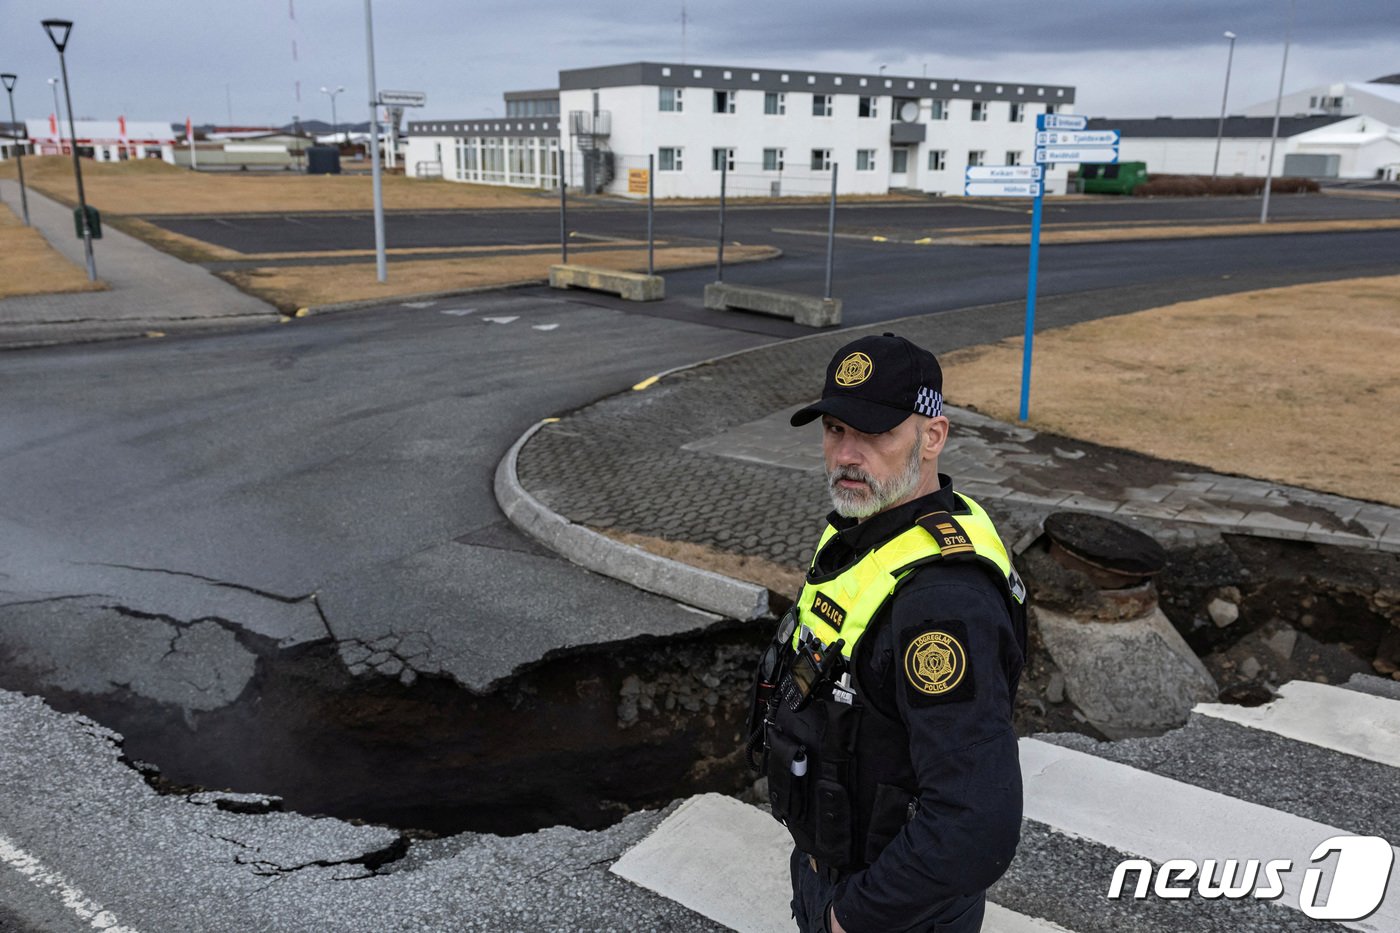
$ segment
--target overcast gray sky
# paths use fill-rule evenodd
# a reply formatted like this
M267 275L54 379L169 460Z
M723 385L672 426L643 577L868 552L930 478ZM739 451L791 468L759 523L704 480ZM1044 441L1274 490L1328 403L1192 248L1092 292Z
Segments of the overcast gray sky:
M1239 34L1229 95L1233 110L1275 96L1289 6L1287 0L983 0L874 0L821 7L795 0L687 0L686 62L873 72L884 63L889 74L1076 85L1079 113L1107 116L1208 116L1219 112L1229 29ZM322 85L347 87L337 103L341 121L368 119L364 4L357 0L0 0L0 70L19 74L15 105L20 119L45 117L53 108L47 78L58 75L57 56L39 24L47 16L76 21L68 52L74 107L78 116L249 124L286 123L293 117L331 119ZM556 86L558 69L637 61L682 61L680 0L481 0L381 0L373 6L378 86L427 92L428 106L413 117L466 117L502 114L502 91ZM1288 68L1287 89L1400 72L1400 15L1395 0L1300 0Z

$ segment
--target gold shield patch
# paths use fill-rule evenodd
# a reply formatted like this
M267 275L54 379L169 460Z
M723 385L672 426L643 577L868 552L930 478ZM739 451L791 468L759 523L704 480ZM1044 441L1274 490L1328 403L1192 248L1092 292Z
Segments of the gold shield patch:
M910 643L905 653L904 664L907 679L912 687L927 696L939 696L953 689L962 681L967 669L966 653L960 642L951 634L940 631L932 631L921 634Z
M843 359L837 368L834 378L837 385L843 387L852 387L860 384L867 380L871 374L873 367L871 359L865 354L861 352L854 352Z

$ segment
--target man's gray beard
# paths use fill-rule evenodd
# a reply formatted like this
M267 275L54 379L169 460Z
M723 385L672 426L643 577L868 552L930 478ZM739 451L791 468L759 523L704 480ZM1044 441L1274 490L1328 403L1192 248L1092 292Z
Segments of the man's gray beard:
M846 518L863 519L880 512L904 498L915 489L921 478L921 458L922 438L918 438L913 445L903 471L886 482L878 482L866 472L855 467L840 467L827 473L829 495L837 513ZM858 491L844 489L836 484L843 479L859 480L867 484L868 492L863 495Z

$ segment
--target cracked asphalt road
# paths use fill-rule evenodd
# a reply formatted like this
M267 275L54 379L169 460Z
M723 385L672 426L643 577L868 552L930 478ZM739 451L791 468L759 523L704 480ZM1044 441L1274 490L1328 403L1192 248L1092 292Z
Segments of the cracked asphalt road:
M352 671L411 680L419 674L442 674L477 692L560 647L695 630L705 617L564 563L517 534L496 507L490 477L504 451L533 421L627 387L671 365L754 345L764 339L728 330L642 319L560 298L501 294L411 312L396 306L380 313L314 321L314 326L199 339L33 351L0 359L0 465L0 685L92 696L118 691L196 712L237 700L251 676L257 651L336 641Z

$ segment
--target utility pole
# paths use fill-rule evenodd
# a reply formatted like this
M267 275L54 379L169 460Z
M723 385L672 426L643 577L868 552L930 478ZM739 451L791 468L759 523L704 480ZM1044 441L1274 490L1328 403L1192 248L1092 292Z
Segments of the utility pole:
M367 46L370 120L370 141L371 151L374 225L376 250L376 269L377 279L381 284L387 281L382 180L379 147L378 95L375 74L375 63L372 24L372 0L364 0Z
M1265 188L1264 186L1260 223L1264 224L1268 222L1268 217L1275 150L1277 141L1287 62L1296 7L1296 0L1290 0L1290 10L1275 108L1269 153Z

